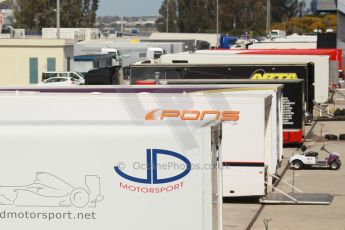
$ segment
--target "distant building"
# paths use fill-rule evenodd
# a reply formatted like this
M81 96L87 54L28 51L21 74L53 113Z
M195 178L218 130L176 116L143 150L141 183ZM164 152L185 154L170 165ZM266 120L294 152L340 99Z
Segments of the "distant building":
M333 13L337 13L337 47L342 49L343 51L343 55L345 55L345 0L317 0L317 11L326 13L328 12ZM345 56L343 56L343 60L345 59ZM345 65L345 60L344 62Z
M337 10L337 4L336 0L317 0L316 2L317 4L316 8L318 12L336 12Z
M74 42L69 40L45 39L0 39L0 85L4 86L9 85L17 85L22 86L24 85L35 84L41 81L42 72L47 71L69 71L70 69L74 54L73 49Z
M99 39L100 31L98 28L60 28L60 38L63 39L72 39L76 41L80 41L89 40ZM57 37L57 29L55 28L42 28L42 38L47 39L56 39Z

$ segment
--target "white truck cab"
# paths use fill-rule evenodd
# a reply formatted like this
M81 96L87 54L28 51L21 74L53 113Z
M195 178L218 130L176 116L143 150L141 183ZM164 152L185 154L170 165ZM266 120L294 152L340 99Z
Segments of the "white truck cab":
M121 58L120 54L118 50L114 48L102 48L101 50L101 54L111 54L113 55L112 66L114 66L121 65Z
M154 59L158 59L165 53L163 49L158 47L148 47L147 52L147 56L146 56L148 60Z

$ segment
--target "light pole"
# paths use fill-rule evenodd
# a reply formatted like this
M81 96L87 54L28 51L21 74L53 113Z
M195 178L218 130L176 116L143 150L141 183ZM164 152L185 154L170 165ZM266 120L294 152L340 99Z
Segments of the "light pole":
M60 0L57 0L57 6L56 11L57 17L56 15L57 24L56 22L57 26L57 39L60 39Z
M166 0L166 10L167 14L166 23L166 31L168 34L169 30L169 0Z
M123 26L124 28L123 23L123 2L124 1L120 0L120 4L121 18L121 33L123 33Z
M216 26L217 40L216 45L218 49L219 46L219 0L216 0Z
M244 32L246 35L247 31L247 7L245 7L244 12Z
M268 36L270 32L270 9L271 11L270 6L270 0L267 0L267 9L266 24L266 30Z

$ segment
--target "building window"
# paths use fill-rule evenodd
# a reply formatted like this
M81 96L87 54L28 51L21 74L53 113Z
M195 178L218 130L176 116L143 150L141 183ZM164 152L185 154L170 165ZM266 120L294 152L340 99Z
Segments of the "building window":
M67 57L67 71L70 71L71 67L71 63L69 62L71 62L71 58L69 57Z
M47 58L47 71L51 71L52 72L56 71L56 58Z
M30 80L30 84L37 84L38 82L38 58L29 58L29 72Z

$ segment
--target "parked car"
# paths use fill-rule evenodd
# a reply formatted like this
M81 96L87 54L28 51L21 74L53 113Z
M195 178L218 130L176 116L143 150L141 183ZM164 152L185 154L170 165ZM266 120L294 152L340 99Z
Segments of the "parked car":
M74 78L70 77L52 77L45 80L38 84L40 85L59 86L66 86L81 85L82 83L78 80Z
M79 81L81 85L82 84L86 84L85 83L84 75L78 72L43 72L42 75L42 82L50 78L57 77L68 77L72 78L76 81Z

